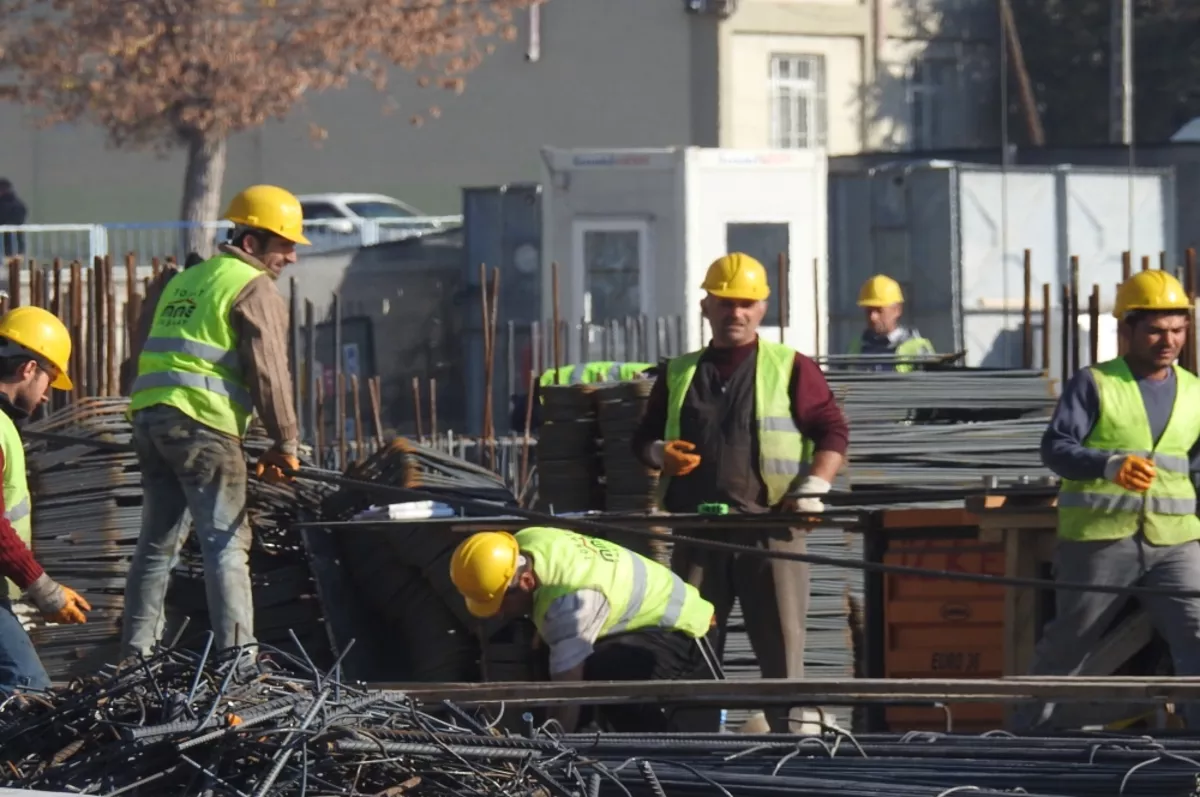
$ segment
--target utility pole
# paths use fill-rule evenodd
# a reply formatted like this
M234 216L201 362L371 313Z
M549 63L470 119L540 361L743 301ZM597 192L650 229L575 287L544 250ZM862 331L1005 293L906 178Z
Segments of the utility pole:
M1132 0L1111 0L1110 21L1110 142L1131 146L1134 138L1133 34L1133 15Z

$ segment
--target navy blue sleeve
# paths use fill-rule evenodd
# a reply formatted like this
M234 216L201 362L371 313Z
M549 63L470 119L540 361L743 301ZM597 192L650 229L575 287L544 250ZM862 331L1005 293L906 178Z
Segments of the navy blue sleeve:
M1087 448L1082 444L1092 429L1099 415L1099 394L1090 370L1085 368L1076 373L1065 387L1042 439L1041 453L1044 464L1052 471L1064 479L1087 480L1103 478L1106 462L1113 452Z

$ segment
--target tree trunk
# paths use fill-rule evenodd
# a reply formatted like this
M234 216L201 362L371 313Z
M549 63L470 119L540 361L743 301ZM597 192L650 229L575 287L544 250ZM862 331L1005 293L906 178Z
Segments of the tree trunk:
M195 252L206 258L210 257L221 232L212 224L219 219L221 190L227 162L227 142L224 137L216 138L196 132L189 136L185 177L180 219L187 225L180 236L183 249L178 258L181 264L189 253Z

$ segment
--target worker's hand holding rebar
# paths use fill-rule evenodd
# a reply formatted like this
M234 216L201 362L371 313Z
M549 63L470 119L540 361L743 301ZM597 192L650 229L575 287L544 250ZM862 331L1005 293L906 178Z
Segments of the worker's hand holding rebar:
M1148 490L1154 481L1156 474L1154 463L1143 457L1136 455L1116 455L1109 459L1105 469L1106 478L1125 489L1137 492L1144 492Z
M43 573L26 591L26 596L34 605L48 622L60 624L79 624L86 623L85 611L90 611L92 607L79 593L52 580L47 574Z
M258 478L271 484L289 483L294 481L294 476L288 475L288 472L297 472L301 464L296 456L284 452L275 447L263 453L256 464L255 474Z
M696 449L694 444L684 440L672 440L665 444L663 450L663 471L669 476L685 476L697 468L701 461L701 455L690 453Z

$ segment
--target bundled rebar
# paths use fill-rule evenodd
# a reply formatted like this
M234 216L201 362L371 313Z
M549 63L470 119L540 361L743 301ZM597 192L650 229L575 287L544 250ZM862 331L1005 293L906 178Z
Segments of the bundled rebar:
M611 733L557 734L554 723L539 724L527 715L523 736L500 731L500 718L445 701L420 704L398 692L365 690L344 682L336 665L330 671L314 667L302 646L288 651L257 646L216 653L203 643L195 650L173 649L76 681L47 695L18 696L0 703L0 787L53 790L100 795L209 795L213 797L300 797L304 795L479 795L489 797L671 797L675 795L801 795L805 797L945 797L949 795L1053 797L1184 797L1193 793L1200 766L1200 738L1103 735L1019 736L996 732L979 736L927 733L854 735L830 725L816 735L766 735Z
M126 577L141 526L142 487L137 457L126 449L132 441L127 398L85 398L29 425L29 431L107 442L110 448L66 445L29 436L26 447L33 499L33 551L38 560L55 579L83 593L93 607L85 626L46 626L35 614L30 634L51 679L60 680L88 673L116 656ZM299 532L291 527L295 521L313 519L323 489L308 483L278 487L252 478L247 485L247 515L253 531L251 567L257 638L271 643L288 640L288 628L302 628L305 645L321 660L327 659L330 651L321 611ZM168 593L169 635L186 621L193 634L208 628L203 567L194 534L188 537ZM248 468L271 443L258 425L252 427L244 444Z

